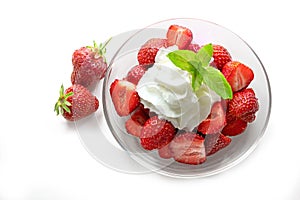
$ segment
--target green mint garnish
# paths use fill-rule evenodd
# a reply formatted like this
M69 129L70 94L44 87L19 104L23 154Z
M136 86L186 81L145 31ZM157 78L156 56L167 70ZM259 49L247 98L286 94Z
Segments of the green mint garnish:
M210 89L214 91L220 96L224 99L232 99L233 93L230 85L227 81L223 74L217 69L208 65L211 59L213 54L213 48L212 44L207 44L200 49L197 53L189 50L177 50L169 53L167 56L177 67L190 73L191 75L191 84L194 91L197 91L200 87L202 83L206 84Z

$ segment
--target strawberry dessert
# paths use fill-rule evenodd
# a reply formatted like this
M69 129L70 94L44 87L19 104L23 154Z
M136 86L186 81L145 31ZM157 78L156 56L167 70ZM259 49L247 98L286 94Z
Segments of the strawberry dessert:
M230 55L230 50L220 44L198 44L194 42L192 30L186 27L174 24L166 30L165 38L149 38L140 48L136 56L138 63L130 68L126 76L114 80L110 86L110 94L116 113L125 120L124 128L132 137L136 137L140 142L141 147L146 151L156 151L162 159L172 159L178 163L194 165L202 164L214 154L224 151L234 138L243 133L248 134L246 130L256 118L256 114L259 109L259 104L254 89L250 87L254 77L252 69L244 63L234 60L234 55Z

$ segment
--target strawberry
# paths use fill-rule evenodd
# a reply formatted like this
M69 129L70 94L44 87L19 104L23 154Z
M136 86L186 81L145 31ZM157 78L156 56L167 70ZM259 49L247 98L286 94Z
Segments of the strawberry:
M172 140L174 136L176 131L173 125L169 122L165 120L161 119L160 119L156 116L154 116L147 120L142 130L140 137L142 147L147 150L152 150L154 149L161 148L166 145Z
M197 44L191 43L191 45L190 43L186 49L187 50L193 51L193 52L197 53L199 51L201 47Z
M153 38L149 40L140 48L140 49L137 56L138 61L140 65L144 65L153 64L155 61L155 57L159 49L163 47L167 47L167 43L166 39L157 38Z
M226 114L223 107L222 102L216 102L212 107L209 116L203 121L199 124L198 128L198 132L200 132L204 134L213 134L221 131L226 124Z
M111 85L110 88L110 92L115 109L119 116L126 116L130 114L139 104L140 103L140 99L135 89L136 89L136 85L132 83L125 80L120 80L116 79Z
M170 143L166 145L159 149L158 148L158 153L161 158L167 159L172 158L172 153L169 147L170 145Z
M141 104L140 104L131 116L125 123L125 127L128 133L138 137L140 137L140 136L143 126L145 123L149 118L149 114L148 110L144 109L143 105Z
M253 72L250 68L243 64L237 61L232 61L225 64L222 70L222 72L227 80L231 87L233 92L236 92L241 90L245 88L250 84L254 77L254 73Z
M216 133L216 134L207 135L205 136L205 140L204 142L205 146L206 156L209 156L215 153L229 145L231 142L231 138L227 137L220 133Z
M137 85L139 81L147 70L151 65L137 65L131 69L127 74L127 75L125 79L126 80L135 84L136 85Z
M71 80L72 84L80 84L86 87L91 87L95 86L97 82L101 80L104 76L106 72L107 68L107 65L105 57L106 50L106 46L110 40L110 38L104 45L100 44L99 47L94 40L94 46L82 47L79 49L74 51L72 57L73 71L71 75Z
M235 136L240 134L244 132L247 127L247 122L244 122L246 121L239 119L237 119L229 123L223 128L222 133L223 135L228 136Z
M177 162L188 164L197 165L202 163L206 161L206 156L205 152L204 139L199 135L195 133L189 132L185 132L185 133L177 135L171 142L169 147L173 157Z
M257 112L259 108L259 104L254 92L252 88L248 88L241 91L237 92L233 94L233 98L228 102L227 119L227 120L232 121L236 119L240 119L246 121L246 122L250 122L254 121L255 117L255 113Z
M89 90L83 86L81 85L75 84L70 87L64 91L64 86L62 85L60 89L60 95L55 105L55 109L54 109L57 114L57 115L62 114L64 118L70 121L75 121L83 118L93 113L97 110L99 106L99 102L97 98L91 94Z
M170 46L177 45L179 49L186 49L190 44L193 39L193 35L190 29L187 28L182 26L176 25L171 25L168 30L167 35L167 45Z
M213 56L214 60L212 65L216 66L219 70L222 70L223 66L232 59L231 56L227 50L227 49L220 45L213 44Z

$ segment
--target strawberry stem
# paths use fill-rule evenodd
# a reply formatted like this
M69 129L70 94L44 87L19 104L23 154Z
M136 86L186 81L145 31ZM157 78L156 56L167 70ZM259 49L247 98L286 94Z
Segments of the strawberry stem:
M74 95L74 92L70 92L66 94L64 92L64 88L63 83L60 88L59 95L59 97L56 103L55 102L54 111L55 111L57 115L62 114L65 112L70 113L71 113L71 111L69 107L72 106L70 102L66 100L73 95Z

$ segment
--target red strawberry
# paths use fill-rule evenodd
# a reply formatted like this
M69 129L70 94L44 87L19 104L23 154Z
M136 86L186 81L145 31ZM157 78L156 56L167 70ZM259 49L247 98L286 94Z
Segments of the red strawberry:
M128 115L139 105L140 101L139 97L136 91L136 86L132 83L125 80L119 80L117 79L111 84L110 88L110 92L115 109L119 116L126 116Z
M236 119L241 119L247 122L252 122L255 118L255 114L258 110L259 108L259 104L254 92L252 88L248 88L241 91L237 92L233 94L233 98L228 102L227 119L227 120L232 121Z
M229 123L227 123L227 125L223 128L222 133L223 135L230 136L235 136L240 134L244 132L247 127L247 122L243 121L245 120L238 119L236 120L235 120Z
M170 46L177 45L179 49L186 49L189 45L193 39L193 35L190 29L187 28L182 26L176 25L171 25L168 30L167 35L167 45Z
M126 80L135 84L136 85L137 85L139 81L147 70L151 65L137 65L134 67L127 73Z
M170 143L166 145L159 149L158 150L159 156L162 158L167 159L172 158L172 153L169 147L170 145Z
M178 162L188 164L198 165L206 161L206 156L205 152L204 139L199 135L195 133L187 132L186 132L175 137L170 144L169 148L170 148L172 154L174 159Z
M229 145L231 142L231 138L227 137L220 133L216 133L216 134L207 135L205 136L205 140L204 142L205 146L206 156L209 156L215 153Z
M155 62L155 57L159 49L167 46L167 42L166 39L157 38L153 38L149 40L148 40L141 48L139 51L137 56L139 64L141 65L145 65L152 64Z
M211 111L211 112L207 118L199 124L198 129L198 131L204 134L213 134L221 131L226 124L226 115L223 107L221 102L217 102L212 106Z
M222 70L223 67L227 62L231 61L231 56L227 50L227 49L220 45L217 45L213 44L213 59L214 57L213 65L217 67L220 70Z
M176 132L174 126L169 122L165 120L161 119L160 119L156 116L154 116L147 120L143 128L140 136L141 142L142 147L147 150L158 149L156 148L161 148L169 143L173 138Z
M64 91L64 89L63 85L61 86L60 91L60 96L58 100L55 105L55 111L57 115L62 114L64 118L71 121L75 121L83 118L93 113L97 110L99 106L99 102L97 98L91 94L89 90L82 86L77 84L75 84L70 87Z
M231 61L224 65L222 72L230 85L231 85L232 91L235 92L239 91L245 88L250 84L254 77L254 73L253 72L250 68L243 64L237 61Z
M201 47L197 44L191 44L193 43L189 44L187 48L185 49L190 50L196 53L200 50Z
M109 39L103 46L101 43L99 47L94 41L94 46L92 47L82 47L79 49L74 51L73 56L72 54L73 71L71 75L71 80L72 84L80 84L86 87L95 86L95 84L103 78L107 69L107 64L104 55L106 51L105 47L109 41Z
M149 114L148 110L144 109L143 105L141 103L140 105L134 112L131 116L132 117L125 122L125 127L128 133L138 137L140 137L140 136L143 126L145 123L149 118Z

